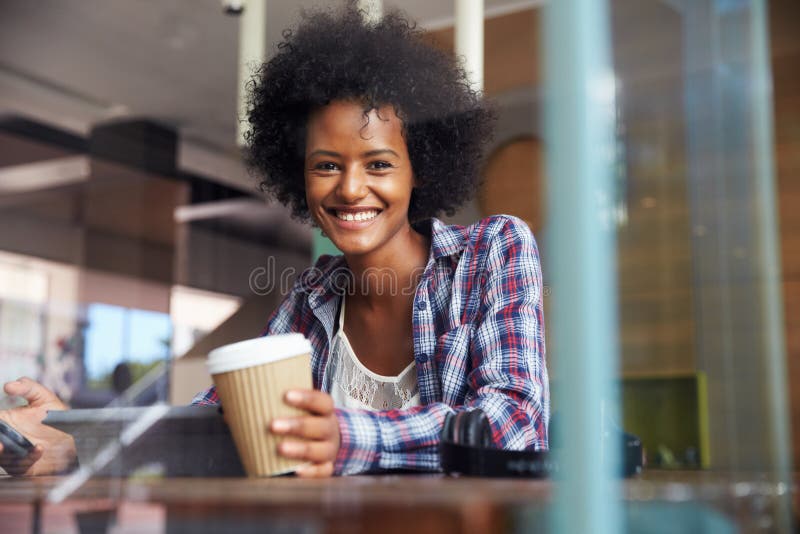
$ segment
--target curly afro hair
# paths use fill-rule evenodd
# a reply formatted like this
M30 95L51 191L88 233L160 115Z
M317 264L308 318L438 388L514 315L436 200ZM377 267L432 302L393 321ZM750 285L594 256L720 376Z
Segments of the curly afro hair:
M471 88L466 74L455 58L430 46L422 40L422 32L398 12L390 13L376 23L367 22L363 13L351 3L339 11L314 11L306 13L296 31L286 30L275 56L263 65L249 84L248 119L245 159L249 166L261 179L261 189L292 209L293 215L304 221L310 217L306 200L303 168L307 119L314 110L335 100L353 100L363 103L365 116L373 109L391 104L403 124L404 134L417 185L412 192L408 216L411 223L442 213L450 215L473 194L478 185L484 143L491 138L494 113L478 92Z

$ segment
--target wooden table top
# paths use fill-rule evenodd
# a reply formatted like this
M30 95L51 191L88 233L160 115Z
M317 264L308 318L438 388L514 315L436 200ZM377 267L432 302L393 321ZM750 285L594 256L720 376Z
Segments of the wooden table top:
M260 478L92 478L71 494L71 499L88 499L109 498L128 501L172 503L209 502L245 504L268 503L381 503L391 502L405 506L420 503L445 505L460 504L476 500L506 505L522 504L549 500L554 482L550 480L471 478L453 478L438 474L420 474L404 475L389 474L311 479L300 479L292 477ZM770 483L765 476L724 474L699 471L646 471L642 475L622 481L621 492L626 500L675 502L729 500L752 496L773 497L793 491L785 485ZM51 490L64 481L67 477L46 477L20 478L0 477L0 502L19 503L46 501Z
M547 514L556 482L551 480L453 478L437 474L386 474L309 480L290 477L266 478L94 478L83 483L62 502L52 502L48 499L69 477L0 478L0 515L19 532L70 531L65 509L77 517L111 517L115 510L124 510L115 517L135 531L216 532L234 526L260 529L267 525L283 528L288 525L302 532L346 533L363 532L434 534L470 534L520 531L539 524ZM641 511L661 506L661 518L643 521L674 520L682 509L690 519L699 507L745 530L775 521L787 502L788 485L771 483L764 476L724 474L698 471L646 471L642 475L619 482L620 495L630 504L634 519L644 520ZM32 515L27 509L39 510Z

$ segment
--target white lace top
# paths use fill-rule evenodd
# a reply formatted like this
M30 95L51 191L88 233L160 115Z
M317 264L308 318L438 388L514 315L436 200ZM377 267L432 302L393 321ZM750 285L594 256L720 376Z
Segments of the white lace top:
M404 409L421 404L415 362L411 362L398 376L385 376L374 373L363 365L356 356L344 332L345 300L343 295L338 325L338 330L333 340L329 363L332 380L330 392L336 407L375 410Z

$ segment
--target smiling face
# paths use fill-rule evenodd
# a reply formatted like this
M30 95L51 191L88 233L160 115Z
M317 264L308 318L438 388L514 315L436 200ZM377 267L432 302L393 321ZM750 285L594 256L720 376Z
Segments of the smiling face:
M310 213L320 228L346 256L364 255L382 249L404 230L409 230L408 211L414 177L402 129L402 123L391 106L384 106L365 115L361 104L350 101L335 101L314 112L308 120L305 159L305 175L306 197Z

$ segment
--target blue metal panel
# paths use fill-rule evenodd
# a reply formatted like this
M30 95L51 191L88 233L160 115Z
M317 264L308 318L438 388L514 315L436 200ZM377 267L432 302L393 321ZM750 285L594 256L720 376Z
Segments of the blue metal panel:
M551 336L557 352L551 359L559 383L554 404L560 411L560 436L555 437L562 445L562 480L557 482L553 532L617 533L620 527L620 506L616 482L612 478L617 447L610 445L605 452L601 445L602 421L618 408L610 383L617 370L617 296L616 285L613 163L615 151L613 134L615 82L610 59L610 39L607 2L601 0L558 0L545 6L545 35L547 98L546 132L548 172L548 262L552 286Z

